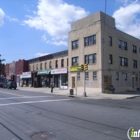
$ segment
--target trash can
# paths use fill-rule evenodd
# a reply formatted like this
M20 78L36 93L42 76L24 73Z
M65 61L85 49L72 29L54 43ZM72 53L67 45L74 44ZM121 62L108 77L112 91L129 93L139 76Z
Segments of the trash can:
M70 95L73 95L74 91L73 89L70 89Z

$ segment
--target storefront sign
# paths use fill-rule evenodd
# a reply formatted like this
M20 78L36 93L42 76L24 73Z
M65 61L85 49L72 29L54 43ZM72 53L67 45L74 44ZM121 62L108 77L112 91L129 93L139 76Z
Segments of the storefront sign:
M38 75L45 75L50 73L50 69L45 69L47 70L39 70L37 74Z
M63 68L61 69L55 69L51 70L51 74L60 74L67 73L67 68Z
M21 76L21 78L31 78L31 72L23 72Z
M71 67L70 70L72 72L82 71L81 66L74 66L76 67Z

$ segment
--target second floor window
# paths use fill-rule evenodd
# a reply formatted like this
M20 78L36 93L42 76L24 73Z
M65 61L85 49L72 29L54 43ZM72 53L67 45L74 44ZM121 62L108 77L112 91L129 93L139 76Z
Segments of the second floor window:
M64 67L64 59L61 59L61 67Z
M137 46L133 45L132 48L133 53L137 53Z
M128 59L123 57L120 57L120 65L123 66L128 66Z
M112 38L113 37L109 36L109 46L112 46Z
M84 40L84 46L89 46L95 44L96 44L96 35L92 35L92 36L85 37Z
M77 72L77 80L80 80L80 72Z
M56 60L55 63L55 68L58 68L58 60Z
M109 64L113 64L113 57L110 53L109 56Z
M78 66L79 64L78 65L79 62L78 57L73 57L72 60L72 66Z
M42 70L42 63L40 63L40 70Z
M76 41L72 41L72 49L74 49L78 48L78 40L74 40Z
M88 55L85 55L85 64L91 64L96 63L96 54L92 54Z
M47 69L47 62L44 63L44 68Z
M121 48L123 50L127 50L127 43L121 40L119 40L119 48Z
M94 71L93 74L93 78L94 80L97 79L97 71Z
M38 64L36 64L36 70L38 70Z
M52 68L52 62L50 60L49 64L49 68Z
M133 68L137 68L137 60L133 60Z

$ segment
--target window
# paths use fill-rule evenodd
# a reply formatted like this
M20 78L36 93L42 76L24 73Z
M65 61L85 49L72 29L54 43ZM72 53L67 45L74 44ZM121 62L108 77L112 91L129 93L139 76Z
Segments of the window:
M35 69L33 64L33 66L33 72Z
M55 63L55 68L58 68L58 60L56 60Z
M64 59L61 59L61 67L64 67Z
M96 54L92 54L88 55L85 55L85 64L91 64L96 63Z
M133 60L133 68L137 68L137 60Z
M119 80L119 72L116 72L116 80Z
M133 45L132 44L132 49L133 53L137 53L137 46Z
M40 63L40 70L42 70L42 63Z
M128 66L128 59L123 57L120 57L120 65L123 66Z
M77 49L78 47L78 40L74 40L76 41L72 41L72 49Z
M84 46L89 46L95 44L96 44L96 35L92 35L92 36L85 37L84 40Z
M125 79L126 81L127 79L127 73L124 73Z
M73 57L72 60L72 66L78 66L78 61L79 63L78 58L79 57Z
M49 64L49 68L52 68L52 62L50 60Z
M119 48L121 48L123 50L127 50L127 43L121 40L119 40Z
M113 57L110 53L109 56L109 64L113 64Z
M89 79L89 72L85 72L85 78L86 80Z
M47 62L45 62L44 67L46 70L47 68Z
M36 70L38 70L38 64L36 64Z
M77 72L77 80L80 80L80 72Z
M94 71L93 74L93 79L97 79L97 71Z
M112 46L112 38L113 37L109 36L109 46Z

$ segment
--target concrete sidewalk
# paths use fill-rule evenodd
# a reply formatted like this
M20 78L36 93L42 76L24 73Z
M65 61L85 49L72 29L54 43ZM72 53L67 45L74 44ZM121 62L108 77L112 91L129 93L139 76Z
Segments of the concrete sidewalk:
M86 98L93 99L115 99L113 100L117 99L115 100L122 99L127 99L131 98L140 97L140 91L130 92L121 92L113 94L102 93L100 92L95 92L91 91L86 93L87 97L84 97L84 95L82 91L78 91L77 93L74 93L74 97ZM19 87L16 89L27 91L31 91L43 93L48 93L58 95L62 95L69 96L70 94L70 93L69 89L63 90L58 88L54 88L53 93L49 92L52 90L49 88L43 87L39 88L27 87Z

